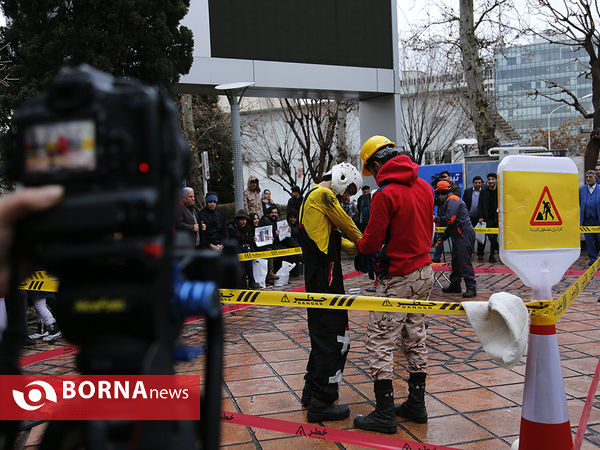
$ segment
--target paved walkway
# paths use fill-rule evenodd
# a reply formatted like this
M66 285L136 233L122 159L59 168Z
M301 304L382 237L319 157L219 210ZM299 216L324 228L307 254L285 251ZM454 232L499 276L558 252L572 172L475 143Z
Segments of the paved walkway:
M500 367L483 351L466 317L430 315L428 320L429 371L426 400L430 422L421 425L401 420L395 438L463 449L507 449L519 434L525 359L510 371ZM223 411L302 423L306 423L306 413L300 404L303 376L310 348L305 309L252 306L226 314ZM565 386L572 430L575 434L600 353L600 278L595 278L581 294L557 325ZM340 401L350 405L351 416L343 421L322 424L328 427L353 430L352 420L356 415L371 412L374 402L373 385L369 375L364 344L368 312L350 311L351 346L340 392ZM221 445L235 449L328 448L359 448L354 446L223 422ZM529 300L529 290L512 274L488 274L478 273L478 300L486 300L493 292L508 291ZM62 374L74 372L74 356L68 355L24 367L26 373ZM596 397L585 434L583 449L600 449L600 400ZM394 388L397 402L407 395L407 365L399 348L396 355ZM182 338L186 344L203 343L203 321L197 321L186 325ZM372 282L362 274L346 280L346 289L360 288L363 294ZM201 373L204 361L178 364L177 373ZM432 300L461 301L461 295L444 294L436 284L431 295ZM561 294L577 278L565 277L554 289L555 296ZM42 427L35 427L27 440L27 448L35 448ZM31 354L67 345L60 342L52 346L42 345L27 352ZM304 280L297 278L278 290L299 287ZM582 257L571 269L585 270L587 262ZM474 266L504 268L501 263L492 264L485 262ZM350 260L344 262L345 274L354 271Z

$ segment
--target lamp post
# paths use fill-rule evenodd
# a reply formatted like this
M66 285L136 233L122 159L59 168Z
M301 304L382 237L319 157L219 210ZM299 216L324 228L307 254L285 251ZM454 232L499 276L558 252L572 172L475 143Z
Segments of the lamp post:
M233 167L234 183L234 191L235 211L238 211L244 207L243 196L244 187L243 186L243 178L241 147L240 116L240 106L242 98L247 88L256 84L252 82L237 82L235 83L222 84L215 87L216 90L224 91L230 104L231 114L232 138Z
M551 151L551 142L550 123L550 119L553 113L557 111L559 109L565 106L567 106L567 104L561 104L550 112L548 116L547 122L548 142L548 151ZM582 100L590 97L594 94L589 94L579 99Z

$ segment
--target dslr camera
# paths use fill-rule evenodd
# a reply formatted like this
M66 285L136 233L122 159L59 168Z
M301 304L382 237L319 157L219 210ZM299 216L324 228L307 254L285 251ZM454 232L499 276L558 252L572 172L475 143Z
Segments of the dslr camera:
M15 111L5 153L8 180L19 186L59 184L65 188L65 197L59 205L47 211L30 216L17 225L13 255L16 266L26 262L60 277L55 315L65 338L78 346L77 367L83 374L170 374L174 372L174 350L184 319L189 316L204 316L206 320L206 372L200 424L154 424L143 427L144 443L139 448L172 448L174 431L179 436L176 448L195 448L200 441L205 449L218 446L221 368L222 364L222 327L217 278L229 269L240 270L235 251L218 255L212 252L179 251L175 244L174 222L184 182L189 150L180 132L176 109L165 92L130 79L117 78L84 65L62 70L47 89ZM111 433L98 433L98 424L73 424L54 422L48 430L51 439L63 439L69 427L79 426L79 436L88 432L108 439ZM127 436L128 424L102 424L101 429L119 428L119 436ZM55 441L45 448L60 448Z

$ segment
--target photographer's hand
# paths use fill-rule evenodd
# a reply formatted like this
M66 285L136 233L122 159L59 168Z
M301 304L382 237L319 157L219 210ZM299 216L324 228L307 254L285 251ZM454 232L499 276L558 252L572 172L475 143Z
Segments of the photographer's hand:
M10 271L9 250L12 243L13 231L13 226L16 221L25 216L33 212L44 210L54 205L62 198L64 191L62 187L53 185L39 188L27 188L16 192L10 193L0 198L0 296L6 295L9 287Z

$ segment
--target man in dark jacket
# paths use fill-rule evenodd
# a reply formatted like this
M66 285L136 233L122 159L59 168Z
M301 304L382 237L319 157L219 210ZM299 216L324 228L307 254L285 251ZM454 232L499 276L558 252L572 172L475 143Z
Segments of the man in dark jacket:
M196 248L200 247L202 242L202 234L201 223L198 217L199 215L199 211L195 205L195 197L193 189L190 187L185 187L183 190L181 200L181 214L178 220L175 224L175 229L188 232L189 240L191 245Z
M371 200L370 186L364 185L362 188L362 194L359 198L357 204L357 225L360 231L363 233L369 221Z
M380 297L427 299L434 283L429 252L433 228L433 197L430 185L418 176L418 166L405 151L399 154L394 143L383 136L373 136L362 146L363 175L374 175L379 188L371 200L371 218L357 247L361 254L371 254L378 252L383 271L379 273L375 296ZM420 313L402 313L371 311L369 315L366 344L370 372L373 378L376 401L376 409L368 415L355 417L354 424L356 428L387 433L395 433L397 429L396 415L420 423L428 422L424 397L427 368L427 357L425 315ZM407 361L409 374L409 395L407 401L395 408L393 394L393 353L400 338Z
M452 237L452 272L450 276L450 285L442 289L444 293L462 293L461 279L464 279L466 287L463 297L468 298L476 296L476 282L471 260L475 238L475 233L465 203L458 197L450 192L450 183L442 181L437 184L435 192L438 198L444 205L444 216L437 218L439 225L447 228L437 242L435 246L441 246L448 237Z
M480 200L481 191L483 183L483 179L479 176L476 176L472 179L473 187L466 189L463 196L463 200L465 203L470 216L472 225L475 226L479 221L479 213L478 209ZM485 245L485 241L482 243L478 241L477 244L477 253L479 261L483 261Z
M253 247L254 233L253 229L249 223L249 217L246 210L242 209L237 212L233 220L227 226L227 235L228 239L232 239L237 241L242 252L253 252ZM259 289L260 285L254 281L253 274L252 261L244 261L243 263L247 280L247 284L250 289Z
M439 177L437 183L433 186L435 191L437 184L441 181L447 181L450 185L450 192L460 198L461 194L461 190L459 185L453 181L451 176L448 171L444 170L445 171L440 172ZM441 257L443 253L443 246L435 248L433 257L432 261L437 263L441 261ZM440 216L444 215L444 210L443 212L444 204L436 200L435 203L438 207L437 214ZM442 234L437 233L435 237L436 242Z
M486 222L486 226L489 228L496 228L499 226L497 209L498 211L498 202L497 177L495 173L489 173L487 176L488 185L482 189L481 197L479 203L479 222ZM490 242L490 251L489 262L496 262L494 255L499 249L498 242L498 234L488 234L486 235Z
M206 203L206 207L199 212L199 219L206 225L205 238L208 248L219 251L223 251L223 242L226 238L227 234L226 222L224 214L222 211L216 209L218 202L218 198L215 192L208 192L205 197Z
M286 211L294 210L297 212L299 211L304 197L301 196L300 187L296 185L294 185L291 190L291 196L288 201Z

